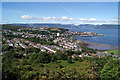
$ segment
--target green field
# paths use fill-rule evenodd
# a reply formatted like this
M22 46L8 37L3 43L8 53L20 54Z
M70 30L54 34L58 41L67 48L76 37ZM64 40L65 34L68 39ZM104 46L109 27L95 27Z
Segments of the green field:
M110 53L114 53L116 55L120 55L120 52L119 51L120 49L116 49L117 50L111 50L105 51L110 54Z

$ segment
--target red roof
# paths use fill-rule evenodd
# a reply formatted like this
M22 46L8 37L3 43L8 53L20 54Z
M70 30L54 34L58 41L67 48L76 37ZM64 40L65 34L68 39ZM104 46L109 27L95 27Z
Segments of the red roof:
M49 53L54 53L51 51L49 51Z

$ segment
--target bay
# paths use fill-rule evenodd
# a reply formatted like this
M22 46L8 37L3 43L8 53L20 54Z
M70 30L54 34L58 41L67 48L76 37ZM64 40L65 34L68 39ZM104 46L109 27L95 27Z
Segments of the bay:
M88 32L92 32L100 34L104 34L104 36L100 36L90 37L83 37L77 36L79 37L72 37L75 39L82 40L80 41L85 41L91 43L104 44L111 45L113 47L118 47L118 29L102 29L88 28L75 28L71 27L73 28L66 28L69 29L71 31L81 31ZM101 45L97 46L99 45L95 46L94 44L94 46L92 45L88 47L96 49L94 48L96 48L100 50L104 50L113 49L110 47L101 47Z

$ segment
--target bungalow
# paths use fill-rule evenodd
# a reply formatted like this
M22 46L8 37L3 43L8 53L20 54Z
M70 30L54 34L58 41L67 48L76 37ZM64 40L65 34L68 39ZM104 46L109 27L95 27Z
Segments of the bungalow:
M37 45L35 45L32 47L39 48L39 46Z
M19 43L20 46L24 48L29 48L27 46L21 43Z
M47 52L49 53L53 53L55 52L49 51Z
M34 46L35 45L34 42L31 42L28 44Z
M9 42L8 45L10 46L14 46L14 44Z
M73 53L72 58L79 57L78 55L74 54Z
M47 51L45 49L41 49L42 53L43 52Z

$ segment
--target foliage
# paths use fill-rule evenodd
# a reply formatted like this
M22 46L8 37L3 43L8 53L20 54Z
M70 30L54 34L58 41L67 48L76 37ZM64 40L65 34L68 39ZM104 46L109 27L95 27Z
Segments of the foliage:
M111 56L100 58L95 57L91 58L79 58L76 60L72 60L71 56L69 56L68 55L67 60L57 60L57 58L58 54L39 53L33 53L29 55L25 55L28 57L24 57L23 54L21 58L20 54L14 53L15 51L13 50L11 50L9 51L3 55L3 79L10 79L8 80L15 79L23 79L27 80L40 79L53 79L53 78L57 80L60 79L91 79L96 78L94 79L107 78L105 77L112 78L119 78L118 74L120 74L118 71L119 70L120 70L119 62L117 59L113 60L113 58L109 57Z
M6 44L2 46L2 51L8 51L13 48Z
M120 63L118 60L111 60L110 62L106 63L101 71L100 77L103 78L107 78L116 79L117 78L118 80L119 75L118 77L119 72L118 67Z
M72 63L72 57L68 57L67 60L69 63Z
M10 30L17 31L17 29L22 28L26 28L22 26L11 25L9 24L4 24L6 25L2 25L2 29Z

